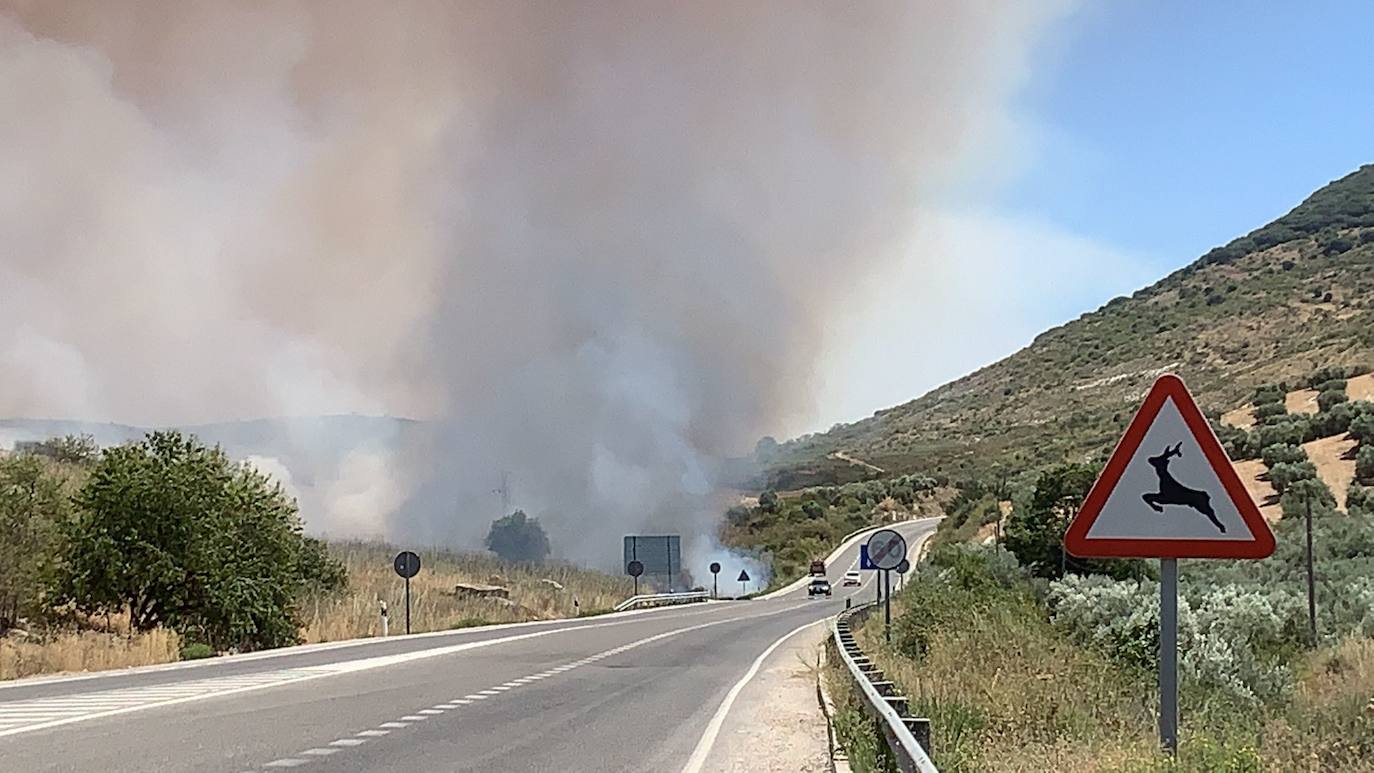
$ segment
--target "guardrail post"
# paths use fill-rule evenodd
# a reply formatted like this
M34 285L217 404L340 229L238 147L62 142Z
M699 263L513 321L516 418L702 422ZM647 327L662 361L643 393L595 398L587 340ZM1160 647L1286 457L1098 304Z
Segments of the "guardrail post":
M906 726L912 733L918 742L928 755L932 753L930 735L930 723L929 718L904 717L903 721Z

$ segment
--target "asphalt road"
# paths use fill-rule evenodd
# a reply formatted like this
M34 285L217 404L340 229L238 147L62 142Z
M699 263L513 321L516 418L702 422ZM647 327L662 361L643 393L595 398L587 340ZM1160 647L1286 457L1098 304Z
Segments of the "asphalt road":
M0 686L0 771L237 771L294 768L322 771L710 771L714 735L731 724L728 699L779 640L843 609L845 596L874 594L873 586L839 588L840 576L858 560L856 544L829 565L835 596L809 601L803 588L770 599L690 605L650 611L308 647L86 677L34 680ZM899 524L910 542L934 530L935 520Z

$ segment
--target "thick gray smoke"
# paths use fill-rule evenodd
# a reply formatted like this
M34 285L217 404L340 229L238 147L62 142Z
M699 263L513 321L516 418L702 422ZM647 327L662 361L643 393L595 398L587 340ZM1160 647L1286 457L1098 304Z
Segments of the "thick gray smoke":
M155 424L348 411L433 418L435 429L382 463L366 456L343 466L384 478L385 497L342 484L343 498L378 510L367 524L306 510L314 528L476 544L498 509L491 490L508 470L516 505L545 520L559 555L612 565L623 532L672 530L690 538L714 532L717 463L766 433L795 428L812 415L812 370L828 316L857 280L899 258L924 205L971 173L979 150L1005 128L1006 101L1038 30L1062 9L1016 2L700 3L51 2L0 0L0 376L0 415L59 415Z

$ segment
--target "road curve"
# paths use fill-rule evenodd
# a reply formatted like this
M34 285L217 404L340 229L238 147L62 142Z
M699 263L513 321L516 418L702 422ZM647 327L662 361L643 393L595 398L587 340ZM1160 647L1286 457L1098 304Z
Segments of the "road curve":
M871 595L873 587L840 589L839 577L857 561L858 543L847 546L829 566L835 597L808 601L804 589L764 600L713 603L565 621L553 621L308 647L180 665L78 677L23 681L0 686L0 769L7 771L261 771L297 768L314 771L669 771L708 770L712 735L730 724L729 701L780 639L843 608L845 595ZM911 543L934 530L936 520L898 524Z

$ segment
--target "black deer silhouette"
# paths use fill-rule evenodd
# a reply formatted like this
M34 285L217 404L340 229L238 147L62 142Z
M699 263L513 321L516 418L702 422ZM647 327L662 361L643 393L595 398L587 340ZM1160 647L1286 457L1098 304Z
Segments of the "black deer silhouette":
M1210 503L1210 497L1207 492L1186 487L1177 481L1169 471L1170 458L1181 457L1181 443L1177 443L1171 450L1168 446L1159 456L1148 457L1149 464L1154 468L1159 480L1159 491L1142 495L1143 501L1157 512L1163 512L1163 505L1177 505L1189 507L1205 515L1216 527L1220 533L1226 533L1226 528L1218 519Z

